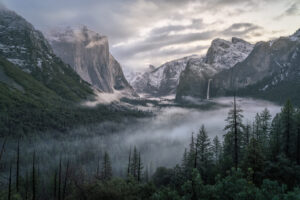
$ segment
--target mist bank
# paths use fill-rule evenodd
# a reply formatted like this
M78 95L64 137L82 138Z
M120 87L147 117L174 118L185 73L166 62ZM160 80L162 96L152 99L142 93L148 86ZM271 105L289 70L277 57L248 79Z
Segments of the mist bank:
M181 160L184 149L188 147L191 137L192 132L197 134L201 125L204 124L210 138L217 136L222 140L225 133L224 129L226 116L232 104L233 98L219 98L211 101L221 105L218 109L202 110L196 108L170 107L162 107L158 108L151 105L146 106L143 108L155 112L156 115L152 117L133 120L124 120L118 123L114 122L105 122L91 126L83 126L65 133L55 132L48 132L21 139L21 155L22 173L26 173L26 169L30 169L33 151L37 154L37 161L40 169L45 176L56 168L60 158L64 161L68 160L75 165L79 167L86 173L90 175L95 174L98 164L101 164L104 151L108 152L111 158L114 175L125 176L127 167L129 151L135 146L140 151L144 168L148 167L150 175L158 166L172 167L179 163ZM273 116L280 111L280 107L270 102L251 99L239 98L237 100L239 106L243 109L244 123L251 123L257 113L262 111L264 108L268 108ZM17 143L16 139L9 139L2 162L8 165L11 160L14 161Z

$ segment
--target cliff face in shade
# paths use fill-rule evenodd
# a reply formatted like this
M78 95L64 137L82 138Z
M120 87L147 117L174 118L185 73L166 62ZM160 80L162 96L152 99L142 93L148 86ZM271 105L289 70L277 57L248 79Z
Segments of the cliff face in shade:
M233 93L235 89L238 95L256 97L262 98L278 102L283 103L288 99L292 100L294 104L300 105L300 29L296 33L288 37L283 37L270 41L257 43L249 56L242 62L237 64L230 70L223 71L215 76L212 84L215 96Z
M292 35L287 37L281 37L272 41L262 42L250 46L240 39L233 39L232 42L238 44L238 51L234 51L225 43L216 42L219 45L212 44L213 49L209 49L207 54L201 62L191 60L181 75L176 97L177 102L183 100L185 96L195 97L205 99L207 95L208 81L212 79L210 87L210 96L213 97L223 96L236 94L242 96L266 99L280 103L284 103L287 99L291 99L295 105L300 105L300 29ZM230 51L220 55L223 51L224 47ZM216 51L217 48L222 51ZM243 49L247 51L241 52Z
M121 91L130 95L135 95L134 91L127 81L124 75L121 67L114 57L110 54L108 40L106 36L102 36L97 33L90 30L86 27L82 27L77 29L67 28L63 30L55 31L50 32L47 37L53 49L55 54L59 56L63 61L71 66L80 76L83 79L103 92L111 93L115 90Z
M171 61L166 63L162 65L157 68L151 65L149 66L149 70L143 73L136 74L133 78L129 79L131 84L137 92L147 94L151 96L165 96L175 94L179 82L179 78L181 73L185 68L187 64L192 58L197 59L202 59L197 56L189 56L183 58Z
M242 61L249 55L252 50L254 45L251 44L241 39L237 38L232 38L232 40L228 41L221 39L216 39L212 41L211 45L206 54L203 58L199 59L191 59L187 64L185 70L181 73L180 78L179 84L177 88L176 99L181 100L185 96L191 96L199 98L205 99L207 95L207 88L209 79L211 79L217 74L221 72L232 68L237 63ZM214 81L212 80L212 84Z

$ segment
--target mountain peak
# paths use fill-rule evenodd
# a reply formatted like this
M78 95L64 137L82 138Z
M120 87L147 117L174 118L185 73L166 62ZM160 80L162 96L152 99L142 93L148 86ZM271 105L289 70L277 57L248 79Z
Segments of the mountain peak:
M253 45L239 38L233 37L231 42L226 40L217 38L218 39L213 40L211 45L207 52L206 57L206 63L209 64L213 64L216 69L220 69L229 68L236 64L236 63L241 61L245 59L253 49Z
M300 29L298 29L294 34L289 37L290 40L293 41L300 41Z
M136 95L128 83L124 76L121 66L110 53L107 37L89 29L87 26L81 26L79 27L69 27L53 30L48 33L48 37L56 55L58 55L63 61L71 66L81 77L84 80L103 92L112 93L116 91L116 90L121 91L130 95Z
M148 68L150 72L155 70L157 68L155 66L150 64Z
M53 42L54 41L61 42L78 43L76 42L82 43L82 42L86 43L87 47L87 48L92 47L97 44L103 44L108 42L107 37L89 29L88 28L87 26L83 25L84 26L74 27L70 27L70 26L62 28L57 28L50 31L46 34L49 41Z
M232 37L232 43L234 44L239 43L243 43L250 44L248 42L240 38L234 37Z

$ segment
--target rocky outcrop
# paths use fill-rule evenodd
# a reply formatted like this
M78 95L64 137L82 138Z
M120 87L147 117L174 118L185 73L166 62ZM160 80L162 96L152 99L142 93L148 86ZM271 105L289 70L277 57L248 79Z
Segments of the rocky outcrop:
M251 54L242 62L237 64L230 70L223 71L215 76L212 84L215 96L219 96L236 90L238 95L250 96L264 98L277 101L281 103L285 101L288 98L294 99L300 105L300 96L299 98L300 86L300 30L296 32L296 33L289 37L281 37L275 40L267 42L260 42L256 44Z
M54 50L55 54L59 56L63 61L71 66L80 76L83 79L103 92L112 93L116 90L132 95L136 94L135 93L124 76L121 66L109 52L109 46L107 37L101 35L88 29L84 26L76 29L68 28L57 31L53 31L47 36L50 43Z
M190 59L201 59L201 57L193 55L195 56L184 57L180 59L174 60L166 63L157 68L150 66L148 71L138 74L133 78L131 80L131 84L138 93L145 93L152 96L165 96L175 94L179 82L179 78L181 73L185 68Z
M228 41L220 39L216 39L212 41L211 45L207 52L206 56L201 59L192 59L187 63L187 67L185 69L181 74L179 84L177 88L176 100L180 101L185 96L191 96L201 98L203 99L207 97L207 91L209 79L214 79L213 77L217 74L223 71L229 70L237 63L242 61L249 55L253 48L253 45L241 39L237 38L232 38L232 41ZM210 91L214 92L213 87ZM214 80L211 81L213 84Z

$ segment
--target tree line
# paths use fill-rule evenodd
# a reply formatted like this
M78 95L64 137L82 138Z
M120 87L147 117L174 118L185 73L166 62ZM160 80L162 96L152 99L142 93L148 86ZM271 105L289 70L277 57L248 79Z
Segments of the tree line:
M202 125L197 133L192 133L189 145L183 153L182 162L172 168L159 167L151 177L149 177L148 168L144 168L141 154L136 147L130 148L128 158L125 177L121 178L113 175L112 165L109 153L105 151L102 157L102 163L98 162L94 176L90 177L79 166L65 158L60 158L55 169L49 173L46 187L51 189L51 193L43 193L44 188L39 185L41 181L39 177L42 172L36 164L36 152L33 153L31 170L22 175L20 163L21 156L20 151L20 140L17 144L15 161L9 165L7 187L1 191L1 198L10 200L15 199L56 199L60 200L69 199L149 199L153 200L176 199L259 199L300 199L300 109L294 108L290 101L286 102L279 113L272 118L268 108L257 114L252 122L243 121L243 111L234 99L232 108L228 113L222 139L217 136L210 140L205 125ZM0 162L4 152L6 142L4 139L0 153Z

